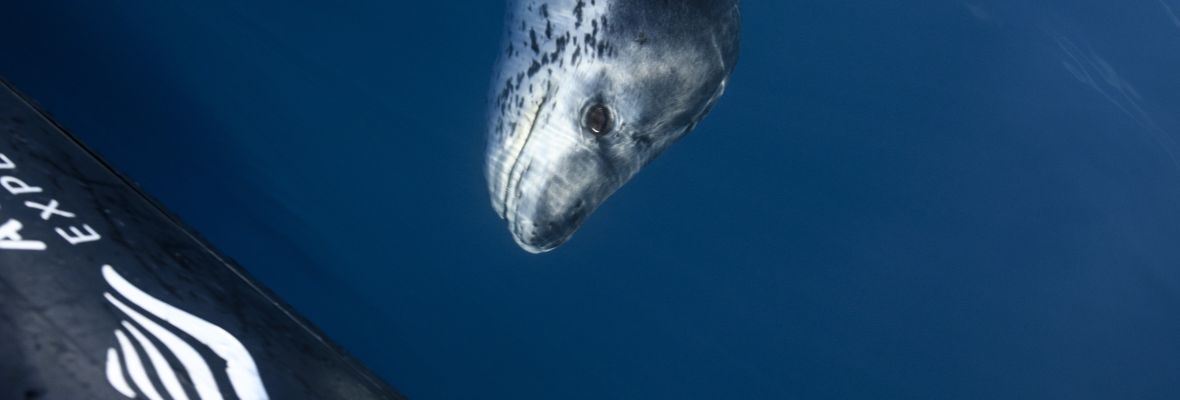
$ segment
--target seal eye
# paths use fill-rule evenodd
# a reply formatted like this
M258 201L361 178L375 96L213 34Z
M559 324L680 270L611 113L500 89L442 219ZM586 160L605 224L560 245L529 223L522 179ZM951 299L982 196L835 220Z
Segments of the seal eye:
M601 104L595 104L586 111L583 122L586 128L592 133L597 136L602 136L608 134L612 128L612 117L609 109Z

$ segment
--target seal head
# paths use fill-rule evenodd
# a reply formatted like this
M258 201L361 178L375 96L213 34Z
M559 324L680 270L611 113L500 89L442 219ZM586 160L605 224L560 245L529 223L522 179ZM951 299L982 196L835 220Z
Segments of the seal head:
M694 128L723 92L738 55L740 20L737 1L578 0L574 1L520 1L509 12L505 45L493 86L485 169L493 207L507 222L515 241L528 252L547 252L566 242L600 204L673 143Z

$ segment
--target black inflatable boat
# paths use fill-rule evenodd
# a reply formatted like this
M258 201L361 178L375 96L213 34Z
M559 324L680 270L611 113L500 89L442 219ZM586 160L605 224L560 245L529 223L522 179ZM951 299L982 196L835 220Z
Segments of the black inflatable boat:
M402 397L340 349L237 266L219 254L79 142L6 82L0 85L0 384L0 399L396 399Z

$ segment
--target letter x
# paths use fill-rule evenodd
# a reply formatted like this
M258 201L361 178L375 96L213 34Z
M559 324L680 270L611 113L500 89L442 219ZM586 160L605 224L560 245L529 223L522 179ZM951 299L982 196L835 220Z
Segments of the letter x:
M42 219L47 221L54 215L58 215L67 218L74 218L75 214L65 211L59 209L60 203L55 200L50 200L49 205L44 205L30 201L26 201L24 204L28 207L40 210L42 211L40 215Z

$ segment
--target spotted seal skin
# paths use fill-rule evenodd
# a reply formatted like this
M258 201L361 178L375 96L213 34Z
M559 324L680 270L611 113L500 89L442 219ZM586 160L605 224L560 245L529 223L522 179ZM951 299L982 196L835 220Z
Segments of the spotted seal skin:
M493 209L506 221L515 241L525 250L536 254L551 250L566 242L601 203L680 137L692 130L721 95L738 57L740 21L738 0L510 0L504 44L491 89L486 171Z

